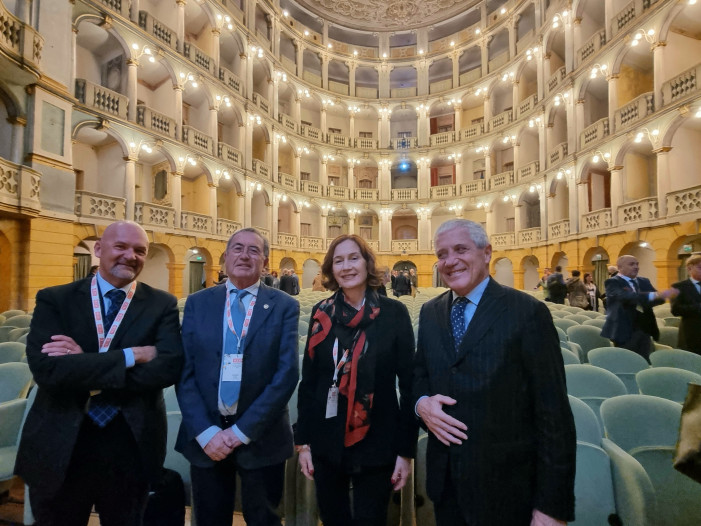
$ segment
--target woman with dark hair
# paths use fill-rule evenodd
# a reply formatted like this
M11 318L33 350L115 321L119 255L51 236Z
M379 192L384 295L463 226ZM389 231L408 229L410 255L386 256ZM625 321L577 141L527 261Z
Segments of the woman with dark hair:
M403 488L411 469L410 459L414 457L418 430L411 399L414 340L410 317L403 303L378 295L377 289L382 283L382 273L376 267L375 256L365 241L357 235L341 235L332 242L321 266L325 287L335 293L313 307L302 367L302 377L298 393L298 420L295 432L295 441L302 473L315 483L321 519L325 526L385 526L390 492ZM349 494L352 482L352 505Z

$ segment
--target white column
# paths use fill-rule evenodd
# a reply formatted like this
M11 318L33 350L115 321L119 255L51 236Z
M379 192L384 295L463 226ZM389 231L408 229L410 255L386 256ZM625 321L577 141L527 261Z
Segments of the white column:
M384 62L378 67L379 98L386 98L390 96L390 73L393 68L385 62Z
M462 112L462 106L459 101L454 108L454 129L456 133L456 141L457 139L457 134L462 128L461 120Z
M218 182L208 183L209 189L209 214L212 220L211 223L212 233L216 233L217 229L218 214L217 205L217 192Z
M133 221L135 212L136 179L136 172L135 168L136 164L135 160L128 156L125 160L124 194L126 200L125 207L125 218L128 220Z
M27 122L25 118L21 117L8 118L8 121L12 124L11 146L10 150L11 154L10 160L16 164L23 164L24 137L24 133Z
M218 72L218 68L220 64L220 38L221 32L219 28L214 28L211 30L212 36L212 42L210 51Z
M664 59L666 54L665 50L666 46L666 42L659 42L653 46L653 64L654 100L655 110L657 111L661 109L663 104L662 95L662 84L666 77L666 71Z
M217 145L219 140L218 135L218 111L217 107L209 107L209 133L212 138L214 146L214 153L216 156L217 150Z
M428 199L430 195L430 188L431 184L430 175L430 162L425 158L422 162L420 159L417 163L418 172L417 177L418 195L419 199Z
M672 148L664 147L655 151L657 158L657 188L658 210L658 216L662 218L667 216L667 194L670 192L671 188L670 158L669 153Z
M174 115L176 130L176 140L182 140L183 112L182 100L183 92L183 88L176 84L173 88L175 97L174 110Z
M320 236L322 239L322 248L326 247L326 242L328 235L328 209L322 209L321 212Z
M176 16L177 20L176 25L177 41L177 51L181 53L183 52L183 46L185 38L185 8L186 0L176 0L177 9Z
M354 165L353 163L349 163L347 169L348 186L351 190L356 188L356 183L354 173Z
M520 205L513 205L514 213L514 230L517 235L520 230L523 230L523 221L522 214L524 211L524 207Z
M611 218L613 227L618 225L618 208L625 203L625 191L622 173L622 167L614 167L610 169L611 177L611 187L610 191L611 205Z
M349 117L349 136L355 138L356 136L355 132L354 119L354 115L351 113Z
M388 201L391 197L391 176L390 165L381 161L378 176L378 185L380 197L380 200Z
M327 164L327 159L320 158L319 182L325 187L328 186L328 177Z
M608 109L609 125L610 135L613 135L615 131L619 131L615 129L615 113L618 108L618 99L617 86L618 76L612 75L608 80Z
M391 213L380 213L379 232L379 243L381 252L386 252L390 251L391 247L392 234L391 229Z
M294 43L296 51L296 77L303 78L304 49L304 47L300 41L294 39Z
M181 186L183 173L179 171L171 172L172 178L171 177L172 187L172 197L171 199L174 210L174 226L177 230L181 225L182 199L181 195L182 191Z
M326 136L326 135L328 131L327 124L327 111L325 106L322 106L320 114L320 127L324 136Z
M356 96L355 89L356 76L357 64L355 61L346 62L349 69L349 94L352 98Z
M348 228L348 233L351 234L356 234L356 214L352 212L348 212L349 223Z
M456 51L450 54L451 63L452 69L452 85L453 89L457 89L459 86L459 57L460 53Z
M428 114L428 107L427 105L417 110L418 116L417 122L418 138L418 146L423 147L429 146L430 140L430 120Z
M271 215L270 242L276 244L277 242L279 231L279 221L280 205L281 197L273 195L272 200L273 204L271 208Z
M431 229L430 212L423 212L418 215L418 247L419 251L431 251Z
M137 113L137 92L138 70L138 61L134 59L126 59L127 67L127 92L128 104L127 119L131 122L135 122Z
M77 74L76 70L77 60L76 53L77 55L77 39L78 29L73 26L71 36L71 53L70 60L71 74L69 82L68 91L73 95L75 95L75 81Z
M328 76L329 58L324 52L319 55L321 64L322 82L322 88L328 90L329 90L329 83L328 85L329 80Z
M249 184L250 180L245 180L244 201L244 210L243 227L248 227L252 226L252 200L254 191Z
M246 113L247 119L245 133L245 141L244 156L245 168L252 171L252 158L253 126L253 121L249 118L251 115Z

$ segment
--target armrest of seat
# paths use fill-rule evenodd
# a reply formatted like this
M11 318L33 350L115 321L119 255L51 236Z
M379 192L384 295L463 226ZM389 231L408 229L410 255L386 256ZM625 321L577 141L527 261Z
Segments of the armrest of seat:
M18 399L0 404L0 447L5 447L17 445L19 437L19 433L21 426L27 402L27 399Z
M624 524L634 524L642 526L653 526L656 515L656 498L652 483L644 468L640 463L609 439L603 437L602 446L611 459L614 487L614 494L617 512Z

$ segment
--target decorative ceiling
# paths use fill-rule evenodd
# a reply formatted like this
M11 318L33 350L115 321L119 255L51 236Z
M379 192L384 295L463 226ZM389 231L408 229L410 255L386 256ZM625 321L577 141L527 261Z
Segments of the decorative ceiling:
M396 31L426 27L450 18L466 10L477 2L473 1L460 0L295 0L301 5L323 18L342 27L346 27L374 31Z

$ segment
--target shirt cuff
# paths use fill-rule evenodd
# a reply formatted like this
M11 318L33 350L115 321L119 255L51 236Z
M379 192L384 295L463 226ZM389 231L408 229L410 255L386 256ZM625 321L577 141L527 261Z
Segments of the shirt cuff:
M220 427L216 426L211 426L197 436L196 439L203 450L209 442L221 429Z
M130 368L134 366L135 364L135 359L134 354L132 348L124 348L123 351L125 359L126 364L126 368Z
M234 425L231 429L234 434L240 439L243 444L250 444L251 440L249 437L248 437L239 429L237 425Z
M657 297L657 293L655 292L650 292L648 295L648 301L653 302Z
M419 414L418 413L418 406L419 402L425 398L429 398L428 397L427 395L422 395L417 401L415 405L414 411L416 416L420 419L421 418Z

